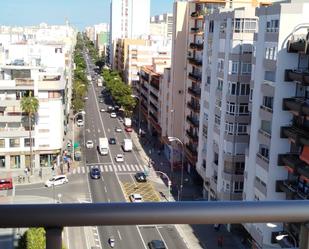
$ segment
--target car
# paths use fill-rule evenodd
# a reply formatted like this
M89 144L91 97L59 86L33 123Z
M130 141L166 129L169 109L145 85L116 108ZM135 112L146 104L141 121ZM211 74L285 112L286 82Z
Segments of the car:
M13 183L12 178L3 178L5 179L0 179L0 190L5 190L12 189L13 187Z
M108 106L108 111L114 111L114 107L110 106Z
M94 147L94 144L92 140L88 140L86 143L86 148L88 148L89 149Z
M147 180L146 176L144 172L137 172L134 176L137 182L147 182Z
M88 96L86 96L85 95L84 100L88 100Z
M166 249L166 247L163 241L161 240L153 240L149 242L148 245L150 249Z
M90 176L92 179L100 179L101 177L101 173L98 167L93 167L92 169L91 167Z
M106 111L103 107L102 109L101 107L100 112L106 112Z
M82 119L78 119L77 121L77 125L78 127L82 127L84 124L83 120Z
M131 202L143 202L143 199L141 194L131 194L129 197Z
M99 103L104 103L104 101L105 100L101 99L100 98Z
M114 110L118 111L120 108L118 105L115 105L114 108Z
M115 127L115 132L119 132L118 133L122 132L122 129L118 127Z
M114 138L109 138L109 144L114 144L112 145L116 144L116 139Z
M130 127L126 127L125 130L127 132L132 132L132 128Z
M112 112L110 115L111 118L116 118L117 117L116 113Z
M57 175L59 176L55 176L45 182L45 186L48 187L60 185L67 183L68 183L68 179L66 175Z
M115 158L115 161L118 162L124 162L124 156L121 154L117 154Z

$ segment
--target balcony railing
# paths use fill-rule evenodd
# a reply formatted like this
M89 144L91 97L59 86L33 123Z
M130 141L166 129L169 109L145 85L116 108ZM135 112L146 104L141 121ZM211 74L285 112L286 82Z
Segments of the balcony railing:
M198 134L193 132L194 131L189 130L186 130L186 133L189 138L195 142L198 142Z
M196 12L192 12L191 15L192 18L203 18L203 16L201 12L199 11L194 11Z
M306 191L304 187L302 187L302 183L298 184L300 183L296 181L284 180L285 181L280 180L282 181L277 181L277 191L280 190L285 193L294 195L293 198L293 199L297 199L308 200L309 198L309 192L306 192Z
M191 154L192 157L197 157L197 149L193 147L191 147L193 146L189 144L185 144L187 145L185 146L187 151Z
M288 41L287 46L287 52L292 53L302 53L309 54L309 41L307 40L305 35L302 37L297 38L299 39L292 39Z
M305 86L309 86L309 70L307 69L286 69L285 72L285 81L295 81L300 83Z
M302 129L301 128L294 126L289 126L287 127L281 127L281 138L287 138L291 139L294 143L299 144L305 145L309 145L309 132L304 129L306 128Z
M199 121L191 116L189 114L187 117L187 121L192 125L197 128L199 127Z
M188 93L195 96L196 97L200 97L201 95L201 89L196 87L189 87L188 89Z
M200 106L201 105L197 104L191 102L187 102L187 107L193 111L196 112L200 112Z
M203 44L194 43L190 43L190 45L189 45L191 49L202 50L203 48Z
M300 154L288 153L286 154L279 154L278 157L278 165L281 166L287 166L293 169L296 169L298 167L305 167L306 165L307 164L303 161L299 159Z
M202 76L200 74L190 73L189 72L188 76L191 80L200 82L202 78Z
M261 105L260 108L261 109L271 113L273 113L273 111L272 107L267 106L263 105Z
M283 99L283 110L285 110L292 111L294 114L295 112L299 115L304 115L309 116L309 99L307 98L293 97L295 98L287 98Z
M191 29L191 33L196 34L201 34L202 36L203 32L203 29L202 28L194 27L192 28Z
M202 60L197 60L196 58L188 57L188 59L189 63L194 65L197 66L202 66Z

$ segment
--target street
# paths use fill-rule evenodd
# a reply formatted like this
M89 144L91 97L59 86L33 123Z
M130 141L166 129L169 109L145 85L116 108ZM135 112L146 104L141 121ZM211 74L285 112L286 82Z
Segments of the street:
M149 181L138 185L134 177L135 172L149 171L148 165L138 152L134 144L132 152L124 152L122 148L123 139L127 138L131 138L131 133L126 132L120 118L111 118L109 112L100 112L101 107L107 110L108 105L112 105L110 97L106 95L101 98L102 87L98 87L94 81L88 86L88 96L85 107L84 126L80 127L74 126L75 132L81 131L80 141L76 141L82 146L82 160L78 166L72 169L67 175L69 180L68 184L47 188L41 183L19 186L16 187L14 192L15 196L34 196L47 197L56 202L72 203L73 202L122 202L129 201L128 196L131 191L138 191L145 193L145 201L163 201L159 196L158 191L166 191L166 187L162 184L156 190L158 183ZM112 237L115 239L115 248L139 248L144 249L148 248L148 243L152 240L163 240L167 249L187 248L184 242L173 225L156 225L140 226L123 226L85 227L69 228L65 229L64 241L69 249L90 248L109 248L108 239ZM109 145L109 155L101 156L96 146L98 146L100 137L116 138L116 145ZM90 171L92 167L98 167L101 173L101 179L92 179L90 176ZM84 57L86 61L88 74L92 75L93 63L86 53ZM124 162L118 163L114 160L117 154L124 154ZM93 140L94 147L89 149L84 146L88 140ZM115 132L116 127L121 128L122 132ZM103 104L98 102L102 99Z

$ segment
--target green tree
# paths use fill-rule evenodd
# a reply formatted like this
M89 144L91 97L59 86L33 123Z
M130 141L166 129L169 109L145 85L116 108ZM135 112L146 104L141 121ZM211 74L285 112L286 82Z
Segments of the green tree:
M27 113L28 117L29 134L30 144L30 172L33 173L33 167L32 163L33 161L33 151L32 146L33 148L32 139L32 120L36 121L35 120L35 115L37 112L39 108L39 100L35 97L32 96L32 92L30 90L29 96L24 96L21 100L20 105L23 112Z

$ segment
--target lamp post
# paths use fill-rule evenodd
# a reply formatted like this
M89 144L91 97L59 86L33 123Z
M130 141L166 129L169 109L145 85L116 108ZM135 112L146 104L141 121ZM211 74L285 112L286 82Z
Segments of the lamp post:
M163 175L167 178L168 182L168 200L170 203L171 199L170 201L170 196L171 190L170 192L171 188L171 181L167 174L161 171L155 171L153 172L159 173Z
M78 112L74 115L73 120L73 129L72 136L73 134L72 139L72 146L73 160L72 158L73 162L75 161L74 156L74 130L75 120L76 116L80 114L84 115L86 114L85 111L81 111L79 112Z
M181 172L181 178L180 187L180 191L178 191L178 201L180 201L182 196L183 186L183 175L184 159L184 145L183 143L179 138L175 137L168 137L169 142L173 142L174 141L180 143L182 147L182 155Z
M285 237L291 237L293 241L294 247L295 248L297 248L297 241L296 239L291 233L287 232L287 233L280 234L276 236L276 240L279 241L283 239ZM279 227L276 224L270 223L265 224L270 228L274 228Z

